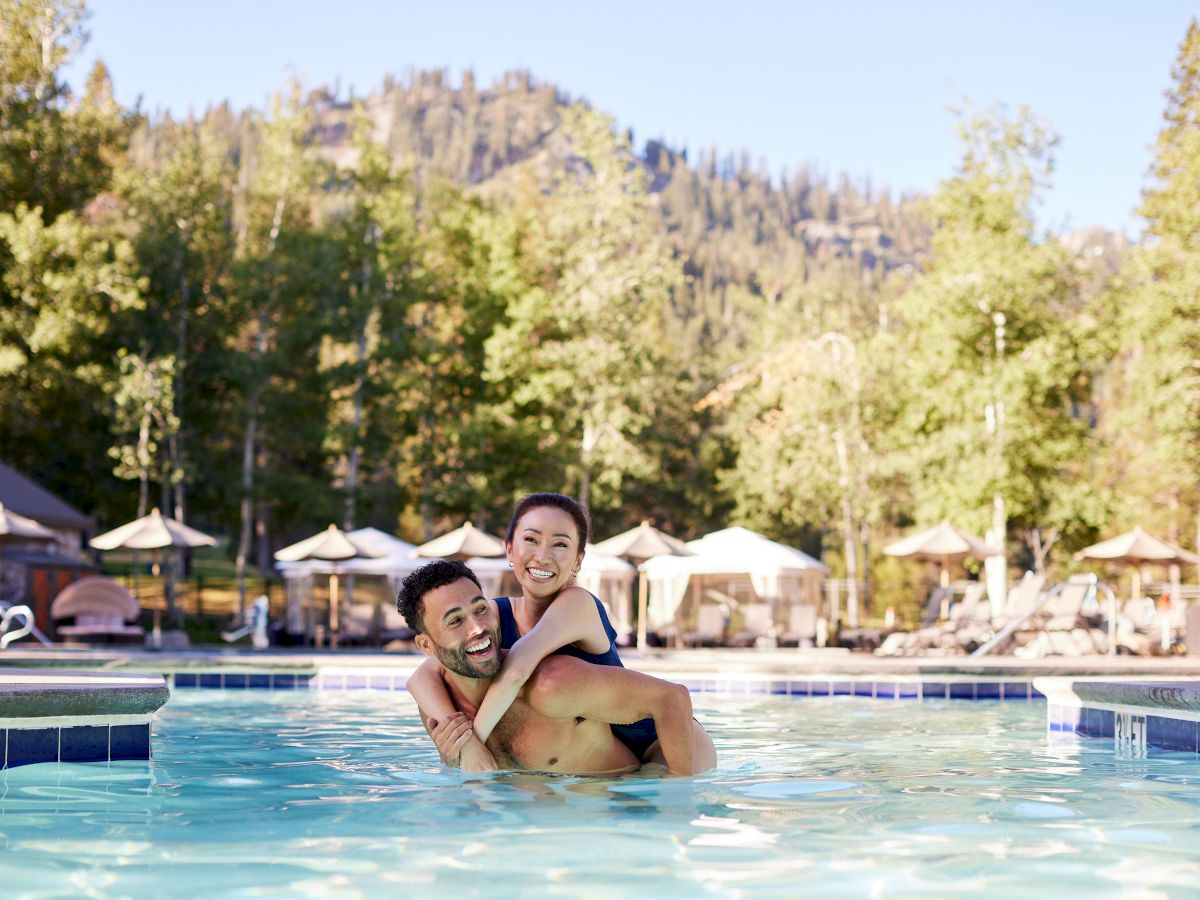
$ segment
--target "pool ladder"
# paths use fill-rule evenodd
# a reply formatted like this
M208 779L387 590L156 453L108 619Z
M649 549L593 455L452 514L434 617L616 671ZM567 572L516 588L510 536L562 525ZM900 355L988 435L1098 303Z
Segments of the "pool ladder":
M35 631L34 624L34 614L28 605L14 605L4 609L0 616L0 649L5 649L11 643ZM13 620L19 616L23 620L21 625L14 630L10 630Z
M974 658L985 656L1005 641L1044 607L1071 582L1064 581L1042 594L1038 602L1021 615L1011 619L987 641L969 655ZM1091 583L1092 590L1102 590L1107 596L1108 604L1107 611L1108 655L1116 655L1116 626L1117 606L1115 594L1106 583L1095 580Z

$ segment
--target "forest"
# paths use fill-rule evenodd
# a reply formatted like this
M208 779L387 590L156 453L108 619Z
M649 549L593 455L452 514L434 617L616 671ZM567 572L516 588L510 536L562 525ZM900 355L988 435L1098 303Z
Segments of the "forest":
M464 521L501 532L515 498L534 490L563 490L587 501L600 539L647 518L684 539L738 523L821 556L840 578L889 577L879 548L907 529L947 519L973 532L1002 528L1012 568L1069 571L1072 550L1135 523L1194 550L1200 530L1200 27L1192 21L1169 68L1173 77L1140 208L1144 234L1135 245L1108 233L1039 234L1031 210L1054 173L1056 132L1035 110L996 107L959 110L960 160L930 196L891 196L860 179L805 170L774 177L748 154L688 153L632 136L562 88L516 71L485 87L468 72L410 71L357 98L329 86L285 84L265 110L218 103L185 121L120 106L102 61L76 86L63 73L87 37L87 10L77 0L0 0L0 458L110 527L153 507L226 538L239 569L270 569L271 552L326 525L375 526L417 542Z

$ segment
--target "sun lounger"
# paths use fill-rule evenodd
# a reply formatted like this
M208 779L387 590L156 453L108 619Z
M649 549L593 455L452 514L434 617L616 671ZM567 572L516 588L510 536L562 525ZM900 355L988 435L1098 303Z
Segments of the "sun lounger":
M814 604L802 604L798 603L789 607L788 611L787 626L779 638L780 646L812 647L814 643L817 629L818 607Z
M683 639L685 646L719 646L724 644L726 624L726 615L720 604L712 603L702 603L697 607L696 614L697 620L695 629L684 633Z
M743 603L739 610L742 620L742 627L733 634L729 643L733 646L754 646L758 639L767 635L772 627L772 614L770 605L766 603Z
M970 582L967 587L961 600L952 606L948 620L944 623L924 627L911 632L895 632L887 636L875 654L887 656L928 655L949 655L963 653L963 644L959 636L960 630L974 635L983 630L990 630L990 611L984 598L985 585L980 582Z

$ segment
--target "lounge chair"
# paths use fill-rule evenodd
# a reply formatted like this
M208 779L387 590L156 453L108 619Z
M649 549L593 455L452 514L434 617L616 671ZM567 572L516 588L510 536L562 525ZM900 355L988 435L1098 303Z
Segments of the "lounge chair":
M1047 599L1016 632L1013 654L1025 658L1039 658L1045 656L1079 656L1106 652L1106 638L1102 631L1091 627L1083 617L1085 604L1094 591L1095 580L1090 575L1073 576L1050 592Z
M56 596L51 606L51 618L55 620L73 618L73 623L56 627L57 634L69 641L96 642L125 642L141 640L145 631L139 626L126 623L137 618L140 612L137 601L127 589L110 579L92 575L70 584Z
M726 614L721 604L713 603L702 603L697 607L696 616L697 620L695 629L684 633L683 641L686 646L720 646L724 643L727 621Z
M789 607L787 625L779 637L780 646L810 647L814 645L816 634L816 624L819 610L815 604L795 604Z
M772 613L770 603L743 603L739 610L742 620L742 627L733 633L729 642L731 646L754 647L759 639L768 635L772 627Z
M990 628L990 609L983 599L985 586L982 582L969 582L960 602L951 607L949 617L946 622L924 627L911 632L895 632L887 636L875 653L883 656L927 655L949 655L963 652L963 644L959 637L960 630L968 631L975 636L981 629ZM926 611L932 606L934 599L932 595Z

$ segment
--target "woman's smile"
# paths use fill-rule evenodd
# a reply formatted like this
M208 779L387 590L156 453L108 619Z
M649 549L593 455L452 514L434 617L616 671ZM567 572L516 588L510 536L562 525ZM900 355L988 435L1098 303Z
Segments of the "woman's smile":
M554 507L536 507L523 514L515 529L512 542L506 545L506 552L517 579L523 590L541 596L552 596L566 586L577 572L582 556L577 526L567 513Z

